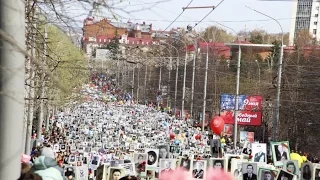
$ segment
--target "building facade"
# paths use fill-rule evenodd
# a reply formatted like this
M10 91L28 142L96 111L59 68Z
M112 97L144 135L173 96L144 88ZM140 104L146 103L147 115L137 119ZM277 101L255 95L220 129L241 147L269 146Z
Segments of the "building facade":
M294 45L294 40L296 36L297 33L302 30L308 31L312 36L315 40L319 41L320 39L320 22L319 11L320 1L310 0L298 0L293 2L293 12L289 40L289 44L290 46Z

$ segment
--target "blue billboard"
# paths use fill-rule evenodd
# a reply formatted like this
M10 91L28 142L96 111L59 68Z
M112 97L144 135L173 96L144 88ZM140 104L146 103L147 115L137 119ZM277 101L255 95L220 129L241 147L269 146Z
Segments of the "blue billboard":
M227 110L234 110L235 108L235 99L236 99L235 95L227 94L221 94L220 105L220 111ZM247 95L240 95L238 96L239 102L239 110L243 110L245 106L245 100L247 99Z

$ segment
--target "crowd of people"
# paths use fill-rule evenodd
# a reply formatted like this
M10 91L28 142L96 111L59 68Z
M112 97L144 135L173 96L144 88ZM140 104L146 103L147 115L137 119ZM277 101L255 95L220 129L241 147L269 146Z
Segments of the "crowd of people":
M228 180L234 178L239 179L275 179L282 176L290 179L301 176L297 169L306 170L302 173L309 174L309 170L318 170L311 164L305 164L290 156L289 146L288 142L278 142L270 146L272 151L268 152L266 144L255 142L246 142L238 145L236 150L232 148L232 139L226 136L220 137L208 131L203 131L199 128L193 126L191 120L178 118L148 105L134 103L130 94L120 90L114 78L99 74L95 74L91 76L92 83L83 86L81 92L85 98L84 102L75 103L72 107L62 110L53 116L49 132L43 132L43 141L40 146L33 147L30 155L21 155L21 176L18 180L86 180L90 179L103 180L144 179L157 179L169 180L176 176L167 177L166 173L188 173L195 179L204 179L215 176L212 174L219 174L220 178ZM280 153L287 153L286 158L270 159L276 157ZM210 169L223 169L224 175L209 170ZM232 177L224 174L233 174ZM270 154L269 159L266 154ZM184 170L180 172L180 168Z

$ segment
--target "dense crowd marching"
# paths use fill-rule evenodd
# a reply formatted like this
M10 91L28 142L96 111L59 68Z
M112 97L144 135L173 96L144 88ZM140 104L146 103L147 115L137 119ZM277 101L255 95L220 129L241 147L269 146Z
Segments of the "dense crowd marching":
M91 76L92 84L85 85L81 92L85 98L84 102L74 103L74 106L62 110L52 118L50 131L43 133L43 141L41 145L33 148L30 155L22 155L21 174L20 180L32 179L37 180L60 180L64 179L85 180L92 179L101 180L146 179L178 179L175 174L186 174L185 179L189 177L196 179L235 179L257 180L270 179L308 179L315 178L320 175L320 170L305 157L295 153L290 153L289 142L274 142L268 152L266 144L255 142L246 142L238 146L235 150L230 147L232 140L228 137L220 137L208 131L202 131L198 128L193 126L191 121L175 117L163 111L159 111L152 106L134 103L130 94L122 91L118 88L115 79L107 77L101 74L95 74ZM212 169L223 169L223 174ZM280 154L280 159L274 159ZM270 157L274 157L272 161Z

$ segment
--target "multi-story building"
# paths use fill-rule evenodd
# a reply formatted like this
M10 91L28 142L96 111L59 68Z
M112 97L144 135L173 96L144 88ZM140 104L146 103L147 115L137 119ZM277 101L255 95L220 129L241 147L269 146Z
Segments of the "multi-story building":
M297 33L302 30L307 30L311 34L312 34L313 38L318 41L320 40L320 22L319 11L320 1L310 0L298 0L293 2L293 16L291 28L290 30L289 43L290 46L294 45L294 40L296 36Z

